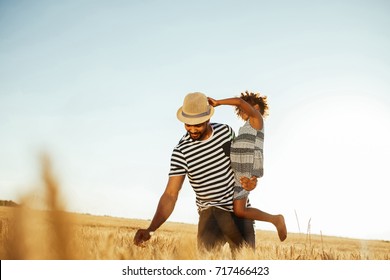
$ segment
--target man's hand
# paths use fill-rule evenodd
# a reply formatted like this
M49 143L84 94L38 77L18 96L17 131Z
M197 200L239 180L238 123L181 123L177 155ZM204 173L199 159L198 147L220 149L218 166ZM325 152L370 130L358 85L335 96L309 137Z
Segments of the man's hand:
M247 177L244 176L240 178L240 182L243 188L248 191L251 191L256 188L257 184L257 178L256 176L252 176L250 179Z
M149 240L150 239L153 232L149 231L151 230L143 229L139 229L136 233L133 241L135 245L139 246L143 246L143 243Z

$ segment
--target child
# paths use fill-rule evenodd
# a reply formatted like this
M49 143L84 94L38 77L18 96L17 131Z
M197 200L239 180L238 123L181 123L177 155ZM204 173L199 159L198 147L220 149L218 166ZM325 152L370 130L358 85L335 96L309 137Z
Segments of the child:
M250 92L241 93L241 98L231 98L219 100L208 98L210 105L215 107L221 105L228 105L235 106L237 115L245 121L245 124L239 129L239 133L231 145L231 157L232 167L235 174L235 185L233 207L236 216L243 218L269 222L275 225L277 229L280 241L284 241L287 236L287 231L283 215L272 215L255 208L247 207L248 196L250 191L256 187L257 179L263 176L263 144L264 138L263 119L268 113L267 97Z

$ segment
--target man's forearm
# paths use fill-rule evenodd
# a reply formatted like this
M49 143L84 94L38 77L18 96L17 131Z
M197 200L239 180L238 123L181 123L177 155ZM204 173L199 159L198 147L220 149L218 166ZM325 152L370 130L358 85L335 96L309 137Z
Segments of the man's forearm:
M174 209L177 199L178 198L164 193L161 197L159 201L157 209L155 214L148 229L148 230L152 232L158 229L169 217L172 213Z

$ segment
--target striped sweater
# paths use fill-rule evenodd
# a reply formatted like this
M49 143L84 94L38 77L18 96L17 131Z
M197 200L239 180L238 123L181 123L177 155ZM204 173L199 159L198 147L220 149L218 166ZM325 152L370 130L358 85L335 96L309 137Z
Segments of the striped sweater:
M250 177L255 176L259 178L263 176L263 156L264 134L264 128L260 130L257 130L251 127L249 120L239 129L239 134L234 140L231 146L231 161L232 167L234 171L236 184L235 182L235 187L241 187L240 178L243 176L250 178Z

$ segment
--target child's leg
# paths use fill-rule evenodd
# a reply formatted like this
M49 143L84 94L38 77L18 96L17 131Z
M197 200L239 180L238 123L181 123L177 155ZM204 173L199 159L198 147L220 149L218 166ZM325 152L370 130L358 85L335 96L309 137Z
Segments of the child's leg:
M275 223L276 215L272 215L255 208L250 207L246 207L247 202L247 198L242 198L244 199L238 199L234 200L233 205L234 212L238 217L261 221L269 222L273 223L274 221Z
M260 210L255 208L246 207L247 202L247 198L242 199L235 199L233 202L233 207L235 215L241 218L245 218L255 220L269 222L273 224L277 229L280 240L283 241L287 238L287 231L283 215L273 215Z

